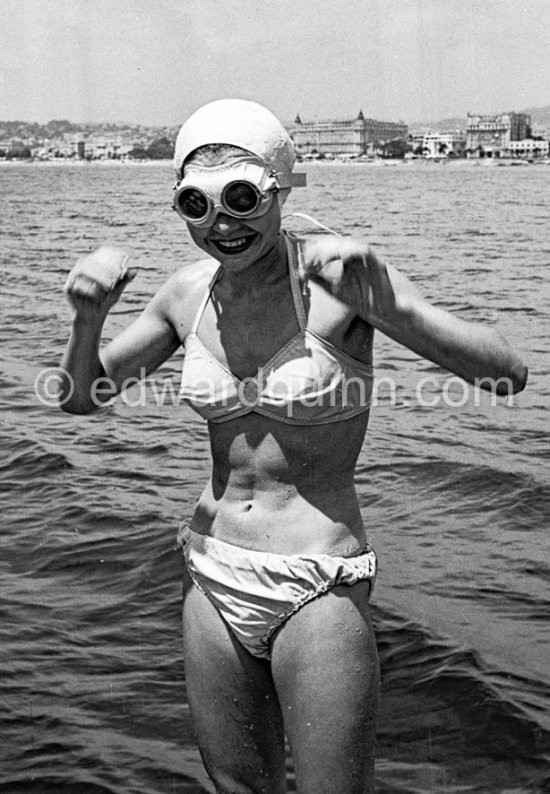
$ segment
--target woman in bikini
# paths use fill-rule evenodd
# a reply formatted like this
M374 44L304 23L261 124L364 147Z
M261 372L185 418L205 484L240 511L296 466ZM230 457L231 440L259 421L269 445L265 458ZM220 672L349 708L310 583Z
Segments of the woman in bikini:
M291 749L299 793L355 794L373 790L379 666L368 604L376 574L376 557L368 542L354 487L354 468L367 428L372 380L372 347L374 328L472 383L482 378L499 391L523 389L527 369L495 330L467 322L429 304L404 275L379 260L363 241L330 235L301 240L281 231L281 208L295 180L293 145L281 123L262 106L240 100L221 100L202 107L182 126L176 145L174 206L195 242L208 256L169 278L135 322L99 352L103 320L134 275L120 250L104 248L78 261L64 287L74 310L73 328L63 363L67 375L62 390L65 410L76 413L92 412L107 393L94 387L106 376L119 390L127 378L151 372L183 345L182 396L209 424L213 471L193 514L179 533L186 565L183 622L186 687L203 761L219 792L285 792L285 733Z

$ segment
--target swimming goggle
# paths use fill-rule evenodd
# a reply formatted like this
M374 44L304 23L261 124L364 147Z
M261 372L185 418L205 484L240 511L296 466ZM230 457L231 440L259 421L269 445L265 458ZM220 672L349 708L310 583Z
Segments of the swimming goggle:
M214 222L216 215L220 212L239 219L250 219L263 216L270 208L274 193L280 189L276 176L255 160L234 160L221 166L211 167L192 166L188 173L175 188L173 206L183 220L194 226L203 227L211 226Z

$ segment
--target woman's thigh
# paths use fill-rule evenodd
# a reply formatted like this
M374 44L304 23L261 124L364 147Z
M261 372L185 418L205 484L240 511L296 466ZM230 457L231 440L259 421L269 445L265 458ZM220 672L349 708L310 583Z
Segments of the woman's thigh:
M185 675L187 696L203 761L219 792L233 792L237 794L279 794L285 790L284 728L268 662L251 656L235 639L215 608L203 593L194 586L186 575L183 617Z
M298 792L303 794L363 794L373 791L374 767L374 751L379 688L379 663L368 603L369 583L363 582L350 586L340 586L309 602L292 616L277 633L272 647L272 671L293 756Z

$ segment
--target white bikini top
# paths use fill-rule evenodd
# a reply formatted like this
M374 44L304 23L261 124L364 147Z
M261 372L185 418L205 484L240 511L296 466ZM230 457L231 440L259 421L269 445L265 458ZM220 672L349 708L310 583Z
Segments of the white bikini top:
M184 343L185 356L183 361L180 395L199 415L213 423L224 422L253 412L287 424L312 425L342 421L369 409L373 380L373 371L370 365L350 356L307 328L307 321L298 273L298 241L285 232L291 288L299 329L297 333L259 369L256 376L240 379L210 353L197 335L199 325L215 284L223 271L221 265L214 275L201 302L191 330Z

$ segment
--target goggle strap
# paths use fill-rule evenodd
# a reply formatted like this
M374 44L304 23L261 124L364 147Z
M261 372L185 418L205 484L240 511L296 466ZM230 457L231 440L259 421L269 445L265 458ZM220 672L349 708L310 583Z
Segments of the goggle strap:
M303 172L298 172L296 173L291 173L290 178L291 183L291 187L306 187L307 181L307 174Z
M307 177L306 173L276 173L272 172L271 176L275 178L279 188L305 187Z

